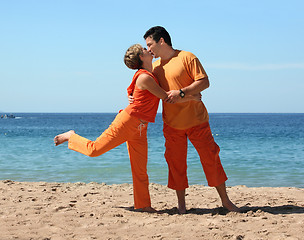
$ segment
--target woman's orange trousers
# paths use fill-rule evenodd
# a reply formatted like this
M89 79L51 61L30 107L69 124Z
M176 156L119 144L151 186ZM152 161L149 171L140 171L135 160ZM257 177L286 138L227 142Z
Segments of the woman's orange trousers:
M108 151L126 142L130 159L133 182L134 208L137 209L151 206L151 202L149 192L149 182L147 172L147 160L148 156L147 147L147 123L143 124L138 118L130 116L126 111L121 111L116 117L109 127L94 141L89 140L76 134L72 135L68 144L69 149L76 151L91 157L99 156Z

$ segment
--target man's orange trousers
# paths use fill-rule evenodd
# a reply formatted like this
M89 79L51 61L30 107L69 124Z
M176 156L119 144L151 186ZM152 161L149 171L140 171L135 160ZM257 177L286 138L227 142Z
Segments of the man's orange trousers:
M219 155L220 149L218 145L215 142L210 129L209 122L206 122L188 129L182 130L172 128L165 123L163 130L166 141L165 146L166 146L165 157L168 164L169 172L168 187L175 190L183 190L188 187L187 168L187 147L188 143L187 139L189 139L197 151L207 179L209 186L217 186L223 183L227 180L227 177L222 166Z
M134 208L137 209L151 206L151 202L149 192L149 182L147 172L147 159L148 155L147 148L147 123L143 124L139 119L131 116L125 111L121 111L116 117L110 126L94 141L89 140L76 134L72 135L68 144L69 149L79 152L88 156L94 157L99 156L108 151L126 142L130 159L133 181Z

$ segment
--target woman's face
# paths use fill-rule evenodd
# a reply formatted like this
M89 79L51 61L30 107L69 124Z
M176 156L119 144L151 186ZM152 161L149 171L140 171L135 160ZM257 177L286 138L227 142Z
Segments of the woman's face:
M142 61L145 62L145 61L148 62L152 62L153 57L151 53L145 48L142 49L143 53L142 56Z

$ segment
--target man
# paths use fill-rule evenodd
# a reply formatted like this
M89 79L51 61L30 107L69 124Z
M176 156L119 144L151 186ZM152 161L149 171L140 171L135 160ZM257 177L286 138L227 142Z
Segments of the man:
M202 91L209 87L209 82L208 77L199 60L192 53L173 49L170 36L166 29L157 25L148 30L144 36L148 49L155 58L161 58L153 63L153 72L159 81L162 88L170 93L167 100L163 102L163 116L164 126L163 130L166 141L165 146L166 146L165 157L168 164L169 172L168 187L175 190L178 198L178 209L181 214L186 213L185 194L185 190L188 186L187 171L187 139L189 139L196 149L198 153L209 185L216 188L221 199L223 206L229 210L239 212L239 210L229 199L226 190L225 182L227 178L219 158L219 153L220 149L213 139L209 124L209 116L203 102L197 102L191 101L183 103L175 103L179 98L183 98L188 95L198 94Z

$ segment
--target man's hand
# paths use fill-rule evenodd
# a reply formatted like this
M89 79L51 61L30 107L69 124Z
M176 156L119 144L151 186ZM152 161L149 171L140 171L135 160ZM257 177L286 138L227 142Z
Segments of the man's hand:
M178 90L172 90L168 92L167 91L168 95L167 99L165 99L165 102L170 103L176 103L180 97L180 91Z
M134 97L132 95L128 95L128 99L129 103L130 104L134 103Z

